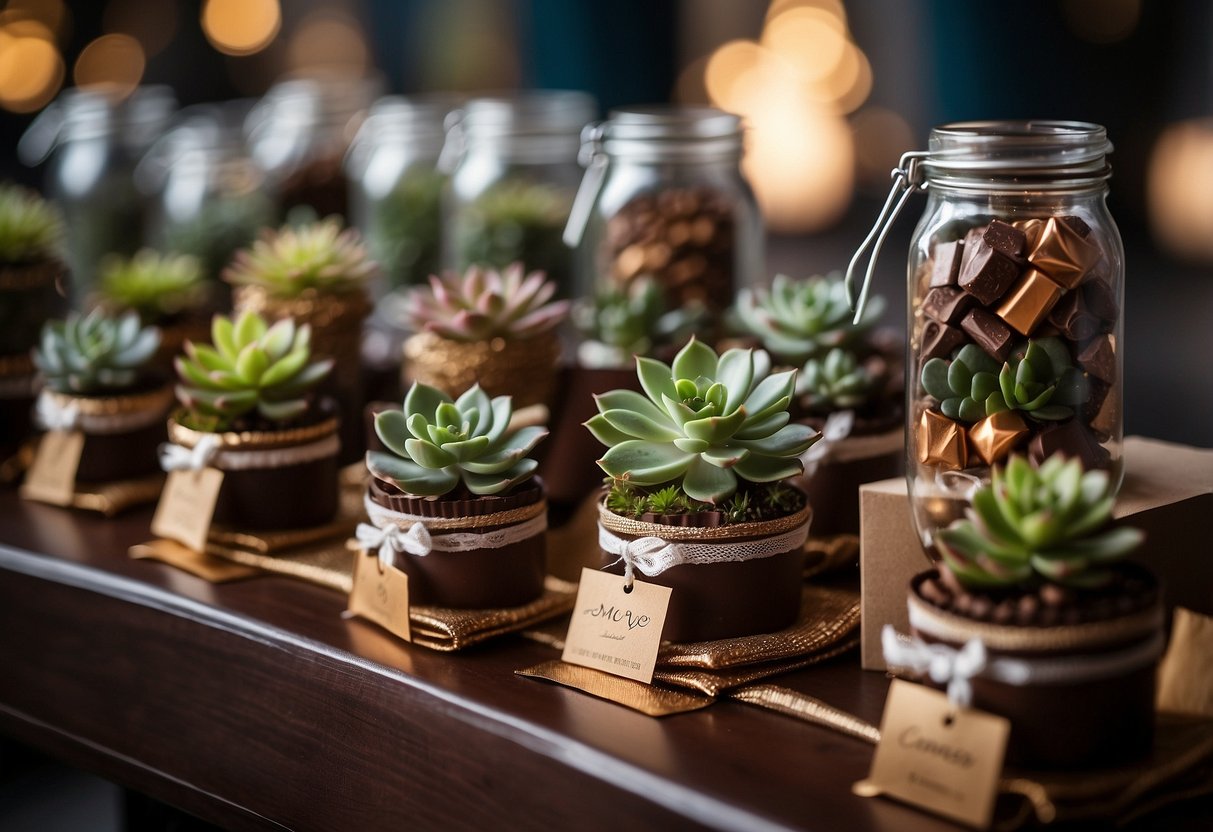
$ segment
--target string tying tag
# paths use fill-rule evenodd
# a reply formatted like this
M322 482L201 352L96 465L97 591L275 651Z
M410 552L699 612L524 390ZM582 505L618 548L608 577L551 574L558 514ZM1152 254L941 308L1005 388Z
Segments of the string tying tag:
M844 283L854 316L853 323L858 326L862 318L869 294L871 280L881 247L894 222L904 208L912 194L927 187L920 166L920 161L931 155L925 151L913 151L903 154L897 167L890 172L893 182L890 192L872 228L856 251L847 267ZM854 292L855 271L862 257L870 245L871 251L858 297Z
M173 443L162 444L159 449L159 458L161 469L167 472L180 471L198 471L207 467L214 458L220 448L220 441L218 437L212 434L202 435L192 449Z
M47 394L39 395L36 405L36 419L45 430L66 432L75 430L80 426L81 414L79 407L75 402L62 406Z
M890 667L906 668L920 674L926 673L933 682L946 685L948 700L957 707L969 707L972 702L972 679L978 676L985 670L987 662L987 651L980 638L972 638L959 650L937 643L928 643L916 636L905 636L898 634L892 625L885 625L882 631L882 647L885 660Z
M378 527L361 522L356 528L355 536L360 546L366 550L378 550L379 563L386 568L394 565L395 553L404 552L418 556L427 556L433 549L433 541L428 529L420 522L414 524L406 531L395 525L389 525Z
M633 584L635 571L637 567L648 576L659 574L669 568L685 561L682 552L682 547L677 543L667 541L657 537L643 537L627 542L619 553L619 558L610 565L624 563L625 586L630 588Z

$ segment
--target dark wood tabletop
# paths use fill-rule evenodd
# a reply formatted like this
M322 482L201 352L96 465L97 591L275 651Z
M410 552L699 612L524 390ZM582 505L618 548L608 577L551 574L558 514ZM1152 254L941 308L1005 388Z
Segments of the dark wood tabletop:
M8 492L0 494L0 732L228 828L321 829L595 829L670 828L949 831L959 827L888 800L853 797L850 785L868 773L872 747L837 733L740 703L722 702L699 711L656 720L570 689L518 677L513 671L557 656L551 649L520 637L508 637L461 653L440 654L406 644L363 622L342 620L343 595L289 578L267 577L216 585L156 562L129 560L127 546L148 539L149 510L111 520L22 501ZM878 723L888 685L884 675L861 671L856 654L778 678L778 682ZM1188 820L1212 829L1213 806L1207 801L1169 814L1171 829Z

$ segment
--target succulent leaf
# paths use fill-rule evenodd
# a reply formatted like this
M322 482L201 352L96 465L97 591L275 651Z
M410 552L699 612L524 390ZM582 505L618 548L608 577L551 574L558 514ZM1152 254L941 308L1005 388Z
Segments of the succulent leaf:
M33 350L32 357L43 376L48 387L60 393L87 394L122 391L137 382L141 371L155 355L160 343L160 331L154 327L141 327L138 314L132 310L115 318L99 308L84 316L72 313L63 321L48 321L43 327L39 346Z
M870 401L881 390L880 379L858 360L854 354L841 348L834 348L822 359L808 359L798 380L796 393L802 397L806 406L812 411L833 411L859 407Z
M142 249L129 258L111 254L101 261L97 290L100 303L108 309L137 311L144 321L155 321L167 316L198 308L207 301L207 288L200 262L196 258L186 255L163 254L151 249Z
M224 273L224 279L232 284L260 286L275 296L294 297L309 289L330 293L362 291L378 267L369 257L357 231L349 228L343 230L339 218L330 217L325 220L301 227L284 226L276 231L267 229L249 248L239 251L232 264Z
M64 223L57 209L35 192L10 183L1 183L0 188L0 263L23 264L43 261L60 257L65 234Z
M431 276L429 286L414 287L408 296L404 313L408 324L417 331L430 331L448 339L463 342L485 341L497 338L510 340L528 338L553 330L569 315L568 301L550 301L557 287L540 272L534 272L522 279L523 265L515 263L501 272L472 266L463 276L450 271L441 277Z

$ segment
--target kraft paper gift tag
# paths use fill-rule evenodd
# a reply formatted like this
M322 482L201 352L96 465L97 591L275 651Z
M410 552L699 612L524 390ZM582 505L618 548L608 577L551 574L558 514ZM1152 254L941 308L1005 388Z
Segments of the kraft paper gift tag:
M205 551L216 502L223 479L223 471L213 468L204 468L200 470L174 471L169 475L152 520L151 531L158 536L175 540L196 551Z
M41 439L33 461L20 491L22 498L63 506L71 505L74 496L76 475L85 441L85 435L79 431L48 431Z
M671 592L670 588L635 580L629 587L621 576L585 568L582 573L577 599L574 606L562 656L563 661L649 684L652 679Z
M408 575L395 567L381 563L377 552L359 554L355 566L353 584L345 617L357 616L372 622L406 641L411 641L410 616L408 593Z

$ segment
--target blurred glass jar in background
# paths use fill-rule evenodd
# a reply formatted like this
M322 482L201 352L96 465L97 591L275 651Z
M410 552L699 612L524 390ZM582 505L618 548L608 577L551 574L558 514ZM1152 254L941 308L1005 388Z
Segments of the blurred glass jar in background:
M372 257L381 267L376 294L421 283L441 269L441 196L447 177L438 167L445 136L444 121L457 103L453 97L436 96L408 97L388 96L376 102L353 141L345 161L345 171L350 183L350 221L366 238Z
M627 286L645 276L661 286L670 309L698 302L717 315L732 303L737 289L761 282L764 268L764 231L756 199L740 168L744 144L741 117L710 108L655 106L614 110L606 121L585 129L582 156L588 167L569 224L565 242L577 246L580 294L588 295Z
M366 112L379 94L382 84L378 78L350 76L327 76L310 78L296 78L279 82L253 107L244 125L252 158L264 174L277 203L280 219L293 215L304 220L325 217L332 214L347 217L349 187L343 167L343 160Z
M534 91L511 98L485 98L470 100L450 122L447 152L457 159L443 205L444 266L461 270L474 263L499 269L520 260L528 271L543 270L557 283L562 297L574 294L573 255L561 238L582 172L578 159L580 130L597 115L594 99L586 93L571 91Z
M73 305L82 305L95 282L99 260L108 253L131 254L143 244L146 206L134 182L134 170L138 160L167 127L176 105L170 89L160 86L140 87L123 99L102 88L74 88L66 91L34 120L18 144L18 156L30 167L49 161L45 176L45 193L59 205L65 220Z

